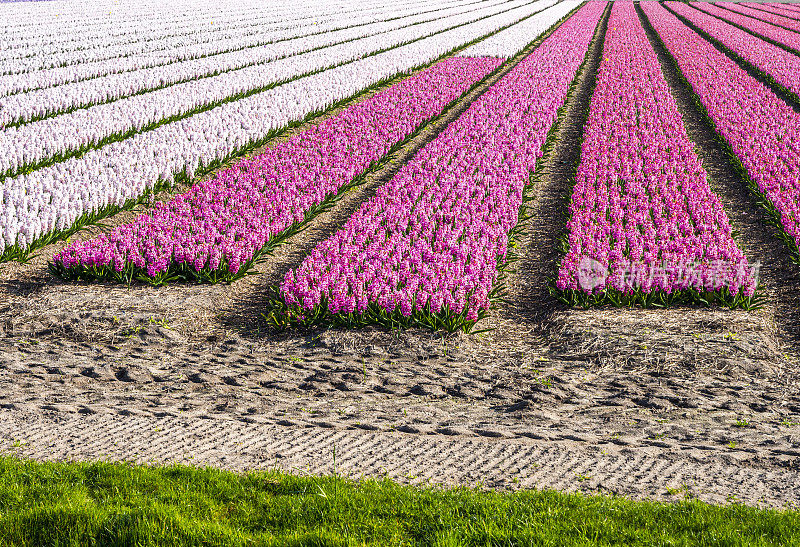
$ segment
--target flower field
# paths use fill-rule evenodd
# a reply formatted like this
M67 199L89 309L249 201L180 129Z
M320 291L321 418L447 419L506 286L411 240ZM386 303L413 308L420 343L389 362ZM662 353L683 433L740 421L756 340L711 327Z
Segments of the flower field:
M797 21L789 17L746 5L733 4L724 6L729 10L749 16L769 23L773 25L782 27L791 30L800 30L800 26Z
M569 108L584 112L568 188L561 190L567 220L551 227L563 243L551 268L550 292L567 306L635 306L718 305L750 309L760 301L760 280L747 241L741 241L718 182L690 136L677 96L687 92L715 133L719 152L736 165L740 178L784 242L786 256L800 263L800 9L790 5L569 0L475 0L276 3L267 10L256 1L153 4L102 1L89 8L59 1L0 4L0 262L31 259L37 251L48 254L50 274L71 281L151 284L236 282L270 259L277 244L286 243L385 165L400 148L412 150L400 166L370 189L342 223L317 241L266 290L264 315L276 326L409 326L468 331L502 299L517 257L525 252L530 205L565 128L564 114ZM111 221L90 238L81 230L104 219ZM682 89L665 77L666 70L678 70ZM586 104L576 104L575 89L588 88ZM136 208L139 213L117 223L115 215Z
M787 6L770 4L764 5L760 5L756 3L749 2L742 5L754 8L765 12L779 15L797 20L800 20L800 13L797 12L796 6L786 5Z
M159 52L160 65L57 86L51 86L26 93L13 95L14 99L7 99L0 120L0 127L25 124L35 119L42 119L80 110L97 118L86 118L86 122L95 124L111 117L125 117L127 122L139 128L155 116L166 117L205 103L275 81L280 81L348 60L355 55L363 56L370 52L424 35L444 26L453 26L475 19L482 14L467 11L463 8L452 8L429 13L402 17L286 39L269 39L277 33L263 30L261 35L244 37L236 43L235 50L222 53L227 47L215 51L195 50L195 58L188 58L185 52L169 50L170 60L164 63L164 53ZM164 110L168 105L158 103L163 95L165 101L174 100L187 93L196 94L189 105L167 103L176 110ZM119 101L126 98L168 87L172 88L164 93L147 95L147 101ZM56 132L57 128L39 124L31 135L43 135ZM154 108L151 118L133 120L131 115L145 116L140 108ZM113 102L117 110L87 108ZM73 120L60 118L61 126L68 126ZM261 72L271 79L262 81L257 79ZM358 40L358 48L343 45ZM194 87L171 87L192 82ZM106 130L111 133L119 131L119 127L111 127ZM344 24L344 20L336 20L331 26ZM20 134L12 134L8 138L25 138ZM241 82L237 88L233 82L232 77Z
M255 158L244 161L157 208L151 213L94 240L72 244L55 257L55 263L65 269L64 275L74 268L76 274L129 280L142 274L159 280L164 277L193 276L220 279L236 274L250 263L270 239L302 220L309 210L320 205L359 175L424 122L497 66L497 59L454 58L442 61L423 72L344 110L313 128Z
M753 295L756 281L749 275L746 258L731 237L731 227L719 200L708 187L707 175L694 152L660 66L632 3L614 3L585 134L571 202L568 230L569 249L561 264L557 285L569 302L602 301L651 303L657 299L666 304L680 299L729 300ZM582 278L599 272L597 280Z
M705 13L694 9L683 3L672 2L667 5L673 12L689 21L699 29L721 44L733 53L764 72L774 79L777 83L800 97L800 57L763 40L754 40L752 36L743 30Z
M677 18L659 4L644 4L643 9L718 130L742 165L753 191L762 198L764 205L771 213L797 260L800 240L800 115L765 86L686 26L682 26Z
M402 168L398 174L357 211L340 231L316 247L297 270L288 272L280 288L279 301L287 307L279 310L288 320L306 323L325 322L399 324L412 322L452 330L474 322L488 311L499 268L507 258L509 239L518 223L526 185L542 154L548 134L585 54L604 6L590 2L552 34L538 49L514 68Z
M733 24L746 31L764 39L771 41L775 44L789 49L795 53L800 52L800 34L779 26L773 25L761 19L722 8L714 4L694 2L689 5L714 16L722 20Z

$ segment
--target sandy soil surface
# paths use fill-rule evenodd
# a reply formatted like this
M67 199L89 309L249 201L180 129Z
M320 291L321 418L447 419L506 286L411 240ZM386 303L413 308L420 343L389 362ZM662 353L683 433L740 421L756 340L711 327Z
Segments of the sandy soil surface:
M507 488L533 487L606 492L661 499L691 496L718 503L733 501L779 507L800 505L800 360L798 356L799 273L723 157L674 76L669 78L696 143L750 259L760 261L768 305L754 313L713 308L569 310L551 298L546 286L558 263L555 243L564 226L570 184L602 41L597 39L559 128L557 145L535 178L527 234L520 242L517 272L509 278L507 299L478 328L494 329L480 334L330 330L274 332L263 321L265 291L318 242L331 234L364 199L481 92L477 90L397 153L388 163L259 266L259 273L229 285L131 286L60 282L47 274L47 260L62 244L50 245L27 264L0 264L0 449L41 459L106 458L153 462L175 461L243 469L274 467L302 472L394 477L399 480ZM83 239L132 218L128 211L75 235Z

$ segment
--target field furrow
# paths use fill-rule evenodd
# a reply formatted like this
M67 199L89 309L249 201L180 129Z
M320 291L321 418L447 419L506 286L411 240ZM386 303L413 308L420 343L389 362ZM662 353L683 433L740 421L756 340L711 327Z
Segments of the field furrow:
M712 45L682 23L660 4L642 4L645 14L686 79L724 141L741 164L742 175L771 215L797 261L800 238L800 113L796 112L767 87L755 79Z

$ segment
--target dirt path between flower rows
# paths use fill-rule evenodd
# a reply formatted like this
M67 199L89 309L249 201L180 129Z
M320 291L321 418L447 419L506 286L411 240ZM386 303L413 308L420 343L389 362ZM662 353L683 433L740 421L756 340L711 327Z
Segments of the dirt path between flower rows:
M794 269L777 264L766 279L772 304L756 312L690 308L663 310L568 310L560 306L545 289L559 257L551 250L566 221L564 206L602 43L598 36L558 129L556 145L536 177L527 236L520 240L518 272L509 279L508 303L496 309L481 327L495 330L475 335L369 330L273 333L260 319L264 288L300 259L303 251L334 231L352 210L444 125L434 125L397 153L396 158L286 244L254 275L230 285L150 287L62 283L48 276L45 261L61 245L52 245L27 265L0 265L0 450L41 459L123 459L144 462L180 462L243 469L274 467L300 472L392 477L410 483L479 484L494 488L555 488L668 499L692 496L718 503L733 501L779 507L800 505L800 375L793 302L773 303L800 290ZM759 221L749 223L747 196L732 193L724 203L749 253L763 248L766 260L781 254ZM81 231L80 238L132 219L133 213L121 213L102 227ZM447 116L452 117L477 96L475 91ZM726 184L713 173L718 192Z

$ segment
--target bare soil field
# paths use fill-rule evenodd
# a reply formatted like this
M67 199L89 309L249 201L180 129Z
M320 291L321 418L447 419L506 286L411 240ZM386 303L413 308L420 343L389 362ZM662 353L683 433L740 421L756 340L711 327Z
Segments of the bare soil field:
M64 243L49 245L27 264L0 264L0 450L43 459L121 459L145 462L182 462L238 469L277 467L301 472L393 477L402 481L478 485L496 488L552 488L665 499L689 496L720 503L732 501L776 507L800 507L800 274L720 150L675 74L661 61L688 128L748 257L759 261L767 305L751 312L712 308L569 310L549 295L548 284L558 268L557 241L565 226L570 186L602 45L602 27L558 129L556 145L535 177L525 237L519 243L516 273L508 279L507 298L476 329L492 329L477 334L368 330L273 331L264 321L265 293L316 244L334 232L358 206L408 158L469 105L490 82L477 89L395 154L393 158L259 266L257 273L229 285L130 286L62 282L49 275L46 262ZM132 219L145 205L75 234L74 238L87 238Z

